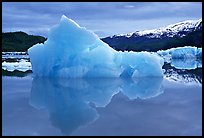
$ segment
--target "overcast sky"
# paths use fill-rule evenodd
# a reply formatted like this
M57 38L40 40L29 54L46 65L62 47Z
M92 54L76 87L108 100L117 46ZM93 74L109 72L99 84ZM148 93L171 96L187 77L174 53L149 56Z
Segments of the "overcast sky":
M59 23L60 18L63 14L77 22L81 26L93 31L100 37L103 37L116 34L124 34L137 31L156 28L165 26L170 24L175 23L186 20L197 19L202 18L202 2L2 2L2 28L3 32L18 31L24 31L29 34L40 35L47 37L48 31L51 27Z

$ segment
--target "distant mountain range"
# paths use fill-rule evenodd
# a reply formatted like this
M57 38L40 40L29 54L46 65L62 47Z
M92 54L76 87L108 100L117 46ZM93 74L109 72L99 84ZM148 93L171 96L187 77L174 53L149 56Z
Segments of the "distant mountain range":
M198 19L200 20L189 20L166 26L168 27L163 27L156 29L140 31L137 31L132 33L126 34L121 34L107 37L100 39L103 41L110 45L110 46L116 50L120 51L151 51L155 52L159 50L164 50L175 47L187 46L189 45L191 46L202 47L202 19Z
M168 27L163 27L156 29L140 31L132 32L134 33L116 35L103 38L101 38L101 40L108 44L113 48L118 51L150 51L155 52L159 50L164 50L169 49L175 47L187 46L191 46L202 47L202 19L198 19L200 20L189 20L166 26ZM44 43L45 40L46 42L46 37L39 36L29 35L24 32L19 31L21 32L10 32L2 33L2 50L3 52L12 51L25 51L29 48L35 44L40 43Z

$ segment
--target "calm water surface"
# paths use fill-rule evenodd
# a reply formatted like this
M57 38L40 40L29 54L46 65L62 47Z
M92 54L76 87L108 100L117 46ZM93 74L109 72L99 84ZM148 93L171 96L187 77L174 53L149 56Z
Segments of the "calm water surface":
M154 78L150 77L138 79L45 79L34 79L31 74L23 77L11 76L2 76L2 134L5 135L202 135L202 82L194 80L200 80L191 72L190 80L183 77L187 82L173 79L163 78ZM187 72L179 72L180 76L186 76ZM175 69L168 72L174 72L175 75Z

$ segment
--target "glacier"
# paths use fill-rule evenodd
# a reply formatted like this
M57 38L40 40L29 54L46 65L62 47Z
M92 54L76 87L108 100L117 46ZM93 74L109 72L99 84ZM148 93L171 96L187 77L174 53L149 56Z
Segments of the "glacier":
M141 52L127 52L117 51L113 49L107 44L100 40L98 36L84 27L80 27L76 22L71 19L69 19L64 14L61 18L60 23L56 25L49 30L48 37L44 44L37 44L28 49L28 53L30 58L33 73L34 77L49 77L76 78L80 78L113 77L143 77L148 76L163 77L163 72L162 67L164 63L163 59L155 53Z

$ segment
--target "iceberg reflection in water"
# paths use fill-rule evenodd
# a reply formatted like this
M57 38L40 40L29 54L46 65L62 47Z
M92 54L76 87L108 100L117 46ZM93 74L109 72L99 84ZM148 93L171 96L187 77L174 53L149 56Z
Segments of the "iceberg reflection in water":
M110 103L113 96L121 91L125 95L131 100L138 98L143 99L154 97L159 95L163 92L163 88L162 84L163 78L159 77L147 78L138 78L140 79L133 78L123 79L119 78L99 79L67 79L35 78L33 79L30 100L29 104L38 109L46 108L48 110L52 124L56 127L60 129L64 135L68 135L81 126L87 125L95 121L99 116L95 107L105 107Z

